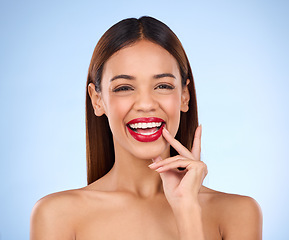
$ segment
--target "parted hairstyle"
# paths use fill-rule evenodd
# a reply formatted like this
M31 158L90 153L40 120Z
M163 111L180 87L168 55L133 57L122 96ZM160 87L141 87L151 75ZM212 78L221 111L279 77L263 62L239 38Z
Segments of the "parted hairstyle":
M181 112L179 128L175 138L183 144L187 148L191 150L195 131L198 125L198 117L196 96L193 76L189 62L181 43L177 37L169 27L160 21L151 17L145 16L138 19L134 18L125 19L117 23L107 30L98 42L94 50L88 72L86 87L86 147L87 169L87 182L89 184L105 175L113 166L115 159L114 147L113 142L113 138L106 115L98 116L95 115L91 100L88 91L88 84L94 83L96 92L101 92L101 84L103 67L107 60L115 53L121 49L132 45L141 40L148 40L166 49L178 62L183 88L186 84L188 78L190 81L188 88L190 94L189 109L187 112ZM179 154L171 147L170 152L171 156Z

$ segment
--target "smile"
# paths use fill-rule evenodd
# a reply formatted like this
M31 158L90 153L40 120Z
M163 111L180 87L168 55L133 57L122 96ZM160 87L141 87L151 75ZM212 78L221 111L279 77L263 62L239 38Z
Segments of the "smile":
M131 120L127 125L128 130L132 137L138 141L143 142L149 142L156 141L162 134L162 130L165 124L164 120L159 118L154 117L151 117L147 118L139 118Z

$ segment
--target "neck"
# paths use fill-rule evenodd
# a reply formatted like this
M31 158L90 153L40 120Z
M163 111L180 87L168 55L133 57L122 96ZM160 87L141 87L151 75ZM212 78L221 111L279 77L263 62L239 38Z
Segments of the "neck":
M158 173L147 166L152 163L152 159L140 159L132 155L123 149L115 146L115 163L113 167L106 177L107 177L114 191L120 191L129 192L138 196L146 198L155 196L160 193L164 193L163 192L162 182L159 173ZM166 152L167 153L162 154L164 159L169 156L169 147Z

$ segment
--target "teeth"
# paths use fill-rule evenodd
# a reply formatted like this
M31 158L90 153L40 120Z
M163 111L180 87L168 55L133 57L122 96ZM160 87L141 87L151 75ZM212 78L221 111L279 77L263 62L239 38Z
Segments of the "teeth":
M160 127L162 123L163 122L150 122L148 123L141 123L129 124L130 127L134 129L141 128L143 129L155 127Z
M157 132L157 130L153 132L147 133L142 133L142 135L151 135L155 133L156 132Z

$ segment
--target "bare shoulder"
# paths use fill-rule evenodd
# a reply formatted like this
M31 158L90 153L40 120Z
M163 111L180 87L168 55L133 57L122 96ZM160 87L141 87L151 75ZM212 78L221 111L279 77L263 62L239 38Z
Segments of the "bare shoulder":
M214 208L218 217L219 224L221 233L224 239L262 239L262 212L260 207L256 200L250 197L234 194L230 194L213 190L208 188L204 187L202 192L206 195L207 201L211 207L209 208Z
M72 190L55 193L46 196L41 199L37 202L33 208L31 216L31 225L30 234L31 240L36 239L74 239L74 232L73 232L75 221L75 217L83 199L83 195L81 189L75 189L77 190Z
M248 196L226 193L218 191L217 191L204 187L202 193L206 194L211 203L219 206L223 213L225 211L232 214L232 212L237 213L239 212L242 213L249 210L249 212L261 213L261 210L259 205L256 200Z

